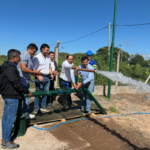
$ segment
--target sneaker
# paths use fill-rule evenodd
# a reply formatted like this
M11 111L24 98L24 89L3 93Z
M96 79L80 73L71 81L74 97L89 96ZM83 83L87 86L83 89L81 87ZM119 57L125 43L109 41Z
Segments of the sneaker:
M30 115L26 116L26 119L31 119L35 117L35 115L33 114L28 114Z
M83 112L85 111L85 108L84 107L80 107L80 109L79 110Z
M64 106L64 109L67 110L69 108L66 104L66 106Z
M5 149L15 149L19 148L19 145L15 143L14 144L11 140L6 143L3 141L2 148Z
M3 138L1 141L1 145L3 145Z
M39 109L38 111L38 109L34 109L34 113L35 115L38 114Z
M45 107L46 108L42 108L42 106L40 109L41 111L50 112L50 109Z
M51 108L49 107L54 106L54 104L52 103L48 103L47 106L47 108Z
M92 112L89 111L86 111L86 109L83 113L84 115L88 115Z

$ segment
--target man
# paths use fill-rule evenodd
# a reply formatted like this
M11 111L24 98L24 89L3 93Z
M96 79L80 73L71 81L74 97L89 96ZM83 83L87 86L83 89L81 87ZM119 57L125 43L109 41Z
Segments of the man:
M42 73L44 74L39 76L37 75L35 78L35 80L36 90L45 91L49 91L49 84L50 86L49 76L51 73L51 80L53 80L52 70L51 65L50 57L48 55L50 46L46 44L42 44L40 48L41 52L32 59L33 65L33 69L37 70L41 70L41 74ZM42 99L40 111L41 109L41 111L50 112L50 108L49 110L46 106L47 98L47 96L43 96ZM36 98L35 96L34 103L34 113L37 114L38 114L39 108L39 98Z
M95 61L91 59L92 57L92 52L93 51L89 50L87 52L88 63L92 66L93 66L94 69L97 70L97 66Z
M26 87L29 90L30 89L29 82L31 74L41 75L42 73L41 74L40 70L36 71L34 70L33 72L33 64L31 59L36 53L38 49L38 48L34 43L30 43L32 44L29 44L26 51L22 52L20 57L21 57L20 63L18 65L18 70L20 73L21 78L21 82L25 88ZM23 102L24 103L23 106L23 113L27 112L29 113L29 107L30 97L26 97ZM32 114L28 114L30 115L25 117L27 118L26 119L34 118L36 116Z
M17 65L20 60L20 54L21 54L18 50L12 49L10 51L9 49L7 56L8 56L8 60L2 64L4 65L1 66L0 79L0 93L2 96L5 102L4 105L4 109L2 121L2 142L1 144L2 148L7 149L15 149L19 147L19 145L12 142L11 139L11 133L12 127L15 121L17 116L17 112L19 103L19 99L22 99L22 94L26 93L30 96L32 96L32 93L27 90L21 83L21 81L19 73L17 69Z
M58 75L58 67L56 61L54 59L54 52L50 51L48 54L50 58L51 62L52 72L52 74ZM56 96L54 95L50 96L48 96L47 99L48 104L48 108L51 106L53 106L53 101L55 100ZM54 86L54 82L56 78L56 77L55 75L53 80L51 80L50 81L49 91L50 90L55 90ZM51 79L51 75L50 74L50 80Z
M81 76L81 78L82 82L77 84L76 86L75 82L75 78L73 75L72 81L75 89L78 90L81 86L82 88L86 88L92 93L93 93L94 79L94 74L93 72L79 71L78 72ZM90 113L90 108L92 99L85 93L87 92L83 92L82 95L82 105L81 110L84 111L84 114L87 115ZM88 64L88 60L87 56L85 56L81 58L81 60L82 64L78 67L88 69L93 69L94 71L94 68L92 66Z
M59 82L60 88L71 88L72 77L73 77L74 72L73 68L74 69L80 68L78 66L74 66L73 63L73 57L72 55L68 55L66 58L66 60L62 63L62 67L59 79ZM72 102L70 94L65 94L67 95L60 95L59 100L58 98L59 103L60 103L65 107L63 108L68 109L68 103L69 101L72 105Z
M93 66L94 69L97 70L97 66L95 61L91 59L92 57L92 52L93 51L89 50L87 52L88 63L92 66ZM94 95L94 85L93 87L93 91L92 95Z

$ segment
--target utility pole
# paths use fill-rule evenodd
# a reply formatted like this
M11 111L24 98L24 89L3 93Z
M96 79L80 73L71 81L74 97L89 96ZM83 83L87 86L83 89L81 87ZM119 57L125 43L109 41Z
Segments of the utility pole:
M59 54L59 47L60 41L57 41L56 46L54 49L55 56L55 60L56 62L58 67ZM56 76L56 80L54 84L54 87L57 88L58 78L57 74Z
M108 35L108 61L109 63L110 55L110 26L111 24L109 22Z
M120 49L118 53L117 60L116 72L119 72L119 67L120 59L120 55L122 51L122 49ZM116 81L115 84L115 93L116 95L118 85L118 81Z
M122 61L122 57L123 49L123 45L118 45L122 47L121 58L121 63Z
M112 72L113 59L114 45L115 34L116 20L117 4L117 0L115 0L114 14L113 27L113 33L112 38L111 49L110 62L110 64L109 71ZM111 92L111 81L109 78L108 85L108 96L107 94L108 98L110 98Z
M34 44L36 44L36 40L34 40Z

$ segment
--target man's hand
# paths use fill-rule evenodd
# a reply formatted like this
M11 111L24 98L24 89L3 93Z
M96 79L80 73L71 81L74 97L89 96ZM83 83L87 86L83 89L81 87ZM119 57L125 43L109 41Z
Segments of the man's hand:
M32 94L32 92L29 92L28 96L30 97L34 96Z
M38 80L41 82L43 82L43 77L41 76L37 76Z
M54 78L53 74L52 76L51 74L51 79L49 80L53 80Z
M82 82L79 82L77 85L76 90L77 90L82 86Z
M53 71L53 74L58 75L58 71Z
M37 70L32 70L35 72L32 74L40 75L44 74L40 72L42 69L39 70L35 71Z
M76 90L77 86L74 82L73 84L73 85Z

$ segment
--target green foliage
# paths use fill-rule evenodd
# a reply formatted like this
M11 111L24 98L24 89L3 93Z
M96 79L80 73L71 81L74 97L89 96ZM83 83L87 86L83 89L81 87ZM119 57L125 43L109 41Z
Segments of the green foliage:
M137 53L136 55L131 55L130 58L130 65L136 65L138 63L140 65L144 64L144 60L143 56L142 56Z
M108 46L101 48L97 50L97 55L101 55L104 61L105 59L106 63L109 59L108 52ZM122 52L122 61L125 62L126 61L127 63L130 56L127 52L123 51ZM115 47L114 48L114 53L113 57L114 59L112 60L116 61L118 53L120 49L121 48Z
M130 56L127 52L123 51L122 56L122 62L120 62L119 72L120 72L124 75L140 81L145 82L150 73L150 69L147 68L148 64L148 61L144 60L144 58L140 55L139 54L133 55ZM96 53L97 54L93 54L92 59L96 61L97 65L97 70L109 71L108 47L102 47L104 48L99 48ZM108 78L105 77L96 73L95 76L95 85L107 85L108 83ZM81 64L81 58L84 56L86 56L86 53L75 53L74 55L73 53L74 59L74 65L78 65L77 66ZM68 53L59 53L59 65L58 63L59 72L60 74L62 63L62 62L66 60L66 55L67 57ZM116 71L116 65L119 48L115 47L114 49L113 64L113 71ZM7 60L7 56L3 55L1 55L0 58L0 65L5 61ZM34 83L30 83L31 88L35 88L35 84ZM32 80L34 80L34 76L31 76ZM150 80L149 79L148 84L150 84ZM112 86L114 83L115 82L112 82ZM121 85L120 82L119 85Z

